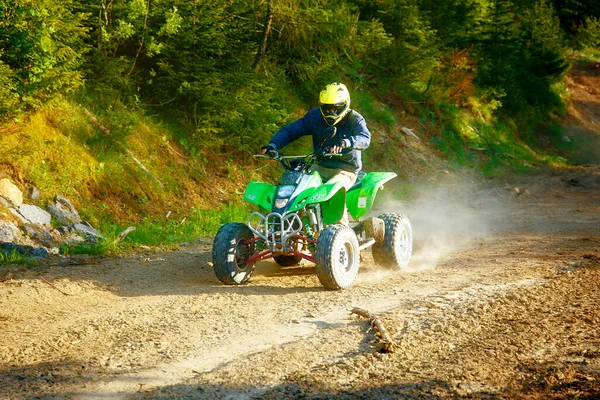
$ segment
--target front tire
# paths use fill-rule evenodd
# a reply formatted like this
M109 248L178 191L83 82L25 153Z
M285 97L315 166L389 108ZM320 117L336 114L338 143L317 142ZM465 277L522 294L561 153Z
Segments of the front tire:
M218 230L213 243L212 255L214 272L219 280L223 283L229 285L241 285L247 283L254 271L255 264L242 264L241 262L254 254L254 245L245 243L249 240L253 238L253 234L245 224L239 223L229 223L224 225Z
M395 269L404 269L408 267L409 262L412 252L412 240L413 242L412 230L409 219L403 214L390 213L378 216L385 222L385 233L383 242L375 243L372 247L372 252L374 260L377 264L386 268Z
M350 287L354 281L358 273L359 265L359 245L355 232L349 227L345 225L330 225L321 232L317 241L315 256L317 276L324 287L331 290L338 290Z

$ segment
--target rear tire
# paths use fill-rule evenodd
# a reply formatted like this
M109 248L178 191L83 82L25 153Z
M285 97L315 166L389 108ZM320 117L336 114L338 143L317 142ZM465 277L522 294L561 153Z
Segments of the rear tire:
M302 257L295 255L280 255L273 257L273 258L277 264L284 267L297 265L301 262L302 258Z
M404 269L408 267L409 262L412 252L412 240L413 242L412 230L409 219L403 214L390 213L378 216L385 222L385 233L383 242L375 243L372 247L372 252L374 260L377 264L386 268L395 269Z
M322 285L326 288L332 290L338 290L350 287L354 281L358 273L359 265L359 245L355 232L349 227L345 225L330 225L323 230L318 237L315 254L317 275Z
M241 262L251 256L255 252L253 244L245 244L245 242L253 238L253 234L245 224L239 223L229 223L224 225L218 230L213 243L212 255L214 272L219 280L223 283L229 285L241 285L247 283L254 271L255 264L241 264Z

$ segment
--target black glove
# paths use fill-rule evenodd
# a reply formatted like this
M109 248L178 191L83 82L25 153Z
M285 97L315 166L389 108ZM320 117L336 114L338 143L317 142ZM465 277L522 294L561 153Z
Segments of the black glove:
M273 144L269 144L267 145L262 147L261 149L261 153L266 155L272 158L276 158L278 156L278 152L275 145Z

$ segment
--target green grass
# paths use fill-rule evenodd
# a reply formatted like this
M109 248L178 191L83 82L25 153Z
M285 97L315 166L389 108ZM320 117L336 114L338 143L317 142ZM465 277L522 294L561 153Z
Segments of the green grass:
M388 128L393 126L396 120L396 118L389 106L379 103L370 92L356 91L358 92L353 93L352 108L356 108L365 118L368 122L376 122Z
M23 264L28 262L28 261L27 257L20 253L15 250L11 251L13 252L7 253L0 251L0 265L17 264Z
M194 209L186 218L174 219L144 218L141 223L134 225L135 229L126 235L124 239L120 240L118 235L128 228L108 221L99 229L105 237L96 244L89 244L67 245L61 247L61 251L65 254L89 254L93 255L112 254L117 254L135 249L141 246L167 247L183 243L192 242L202 237L212 237L222 224L230 222L246 222L250 212L249 208L244 204L237 204L231 203L218 210L200 210Z

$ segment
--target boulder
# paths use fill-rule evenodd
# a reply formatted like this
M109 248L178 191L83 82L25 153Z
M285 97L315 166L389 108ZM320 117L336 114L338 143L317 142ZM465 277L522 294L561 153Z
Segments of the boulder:
M55 217L62 225L80 224L82 221L77 211L70 202L69 200L59 195L55 195L55 203L47 205L47 209L51 215Z
M9 210L12 215L22 223L20 224L24 224L28 223L28 220L22 215L21 215L19 211L13 207L9 207Z
M2 178L4 179L0 179L0 196L10 201L11 204L16 207L20 206L23 202L23 194L20 189L16 186L7 178Z
M17 253L25 256L36 257L48 257L48 250L42 247L37 247L20 245L13 243L0 243L0 251L10 255L13 251Z
M21 234L20 230L11 222L4 221L0 220L0 242L11 242L16 241L20 238Z
M82 222L83 223L73 225L73 228L77 231L85 234L87 241L93 243L97 243L98 239L102 239L103 237L99 231L94 228L86 221Z
M26 224L23 227L24 232L36 243L40 244L46 247L53 247L60 246L64 241L64 239L60 233L55 229L49 230L40 225Z
M40 225L46 227L50 227L51 223L51 214L36 206L27 204L21 204L18 210L21 215L30 223L36 225Z

